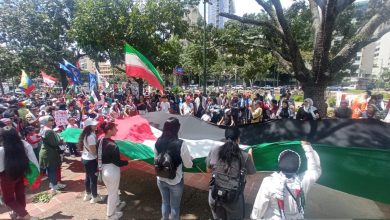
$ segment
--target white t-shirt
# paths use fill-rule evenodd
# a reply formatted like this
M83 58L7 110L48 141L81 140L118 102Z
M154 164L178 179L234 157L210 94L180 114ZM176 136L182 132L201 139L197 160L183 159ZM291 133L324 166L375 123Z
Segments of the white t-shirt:
M170 103L168 102L161 102L160 105L160 111L164 112L165 113L169 113L170 105Z
M90 145L96 145L97 143L97 138L95 133L91 133L88 137L84 138L83 145L83 152L81 158L84 160L93 160L97 159L97 155L91 152L91 150L89 148Z
M184 103L183 104L181 110L182 108L182 115L187 116L187 115L191 115L191 112L193 109L194 108L192 103L187 104L186 102Z
M211 120L211 116L207 114L203 114L203 117L202 115L201 120L208 122L212 121Z

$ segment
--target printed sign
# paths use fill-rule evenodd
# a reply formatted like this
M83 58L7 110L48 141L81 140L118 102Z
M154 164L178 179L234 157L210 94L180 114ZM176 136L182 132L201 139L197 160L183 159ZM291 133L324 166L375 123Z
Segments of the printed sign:
M57 110L59 111L55 111L54 114L55 121L57 126L66 126L68 123L68 115L66 111L62 110Z

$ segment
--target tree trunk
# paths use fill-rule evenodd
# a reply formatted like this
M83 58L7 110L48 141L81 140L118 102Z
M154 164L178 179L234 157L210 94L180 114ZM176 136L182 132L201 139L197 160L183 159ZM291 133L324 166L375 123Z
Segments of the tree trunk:
M143 87L144 81L143 80L139 78L135 78L135 80L138 84L139 93L139 97L141 95L143 95ZM138 96L137 98L139 98Z
M4 90L3 84L1 79L0 81L0 88L2 95L5 95Z
M302 88L304 92L304 98L310 98L313 100L313 104L318 110L320 114L321 118L325 118L327 115L327 107L325 93L327 85L328 84L324 82L320 84L321 83L308 82L310 83L306 83L302 84Z

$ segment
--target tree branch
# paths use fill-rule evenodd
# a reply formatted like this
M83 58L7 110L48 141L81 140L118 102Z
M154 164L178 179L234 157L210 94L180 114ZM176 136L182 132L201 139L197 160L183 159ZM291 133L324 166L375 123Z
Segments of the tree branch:
M274 9L270 3L263 0L256 0L256 1L267 13L271 18L275 25L280 30L278 31L282 32L282 29L279 23L276 13Z
M382 37L382 36L390 31L390 26L387 22L390 18L390 14L389 10L384 10L381 14L377 14L372 17L358 32L355 37L350 40L339 52L331 61L330 66L332 73L335 73L342 69L346 63L347 63L354 57L355 57L357 52L364 47L371 43L376 41ZM390 5L389 1L387 4Z
M312 15L312 29L314 33L315 38L317 38L317 35L320 29L321 25L321 16L318 7L319 7L316 1L314 0L309 0L309 4ZM315 48L315 45L313 45L313 48ZM315 42L312 43L315 44Z
M284 58L280 53L275 50L273 50L271 51L274 57L276 57L276 58L280 64L286 68L288 70L289 70L293 69L292 65L293 64L285 59Z
M303 74L307 74L309 72L306 67L298 46L298 45L293 36L288 23L284 15L282 6L280 0L271 0L275 10L278 20L286 38L289 55L291 56L293 62L292 63L294 71L298 71L298 70L303 72Z
M273 25L271 23L264 21L260 21L246 18L231 14L227 13L220 13L220 17L221 16L234 20L238 21L245 24L250 24L258 26L262 26L267 28L271 31L276 33L282 40L285 40L285 37L283 33Z

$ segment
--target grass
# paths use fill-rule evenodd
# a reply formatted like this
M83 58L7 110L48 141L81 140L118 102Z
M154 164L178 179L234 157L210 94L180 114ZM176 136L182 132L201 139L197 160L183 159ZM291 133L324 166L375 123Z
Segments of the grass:
M32 198L32 202L35 203L46 203L50 202L50 201L53 197L53 195L51 193L47 192L42 192L37 194Z
M356 94L362 94L365 90L350 89L346 90L342 92L358 95Z

